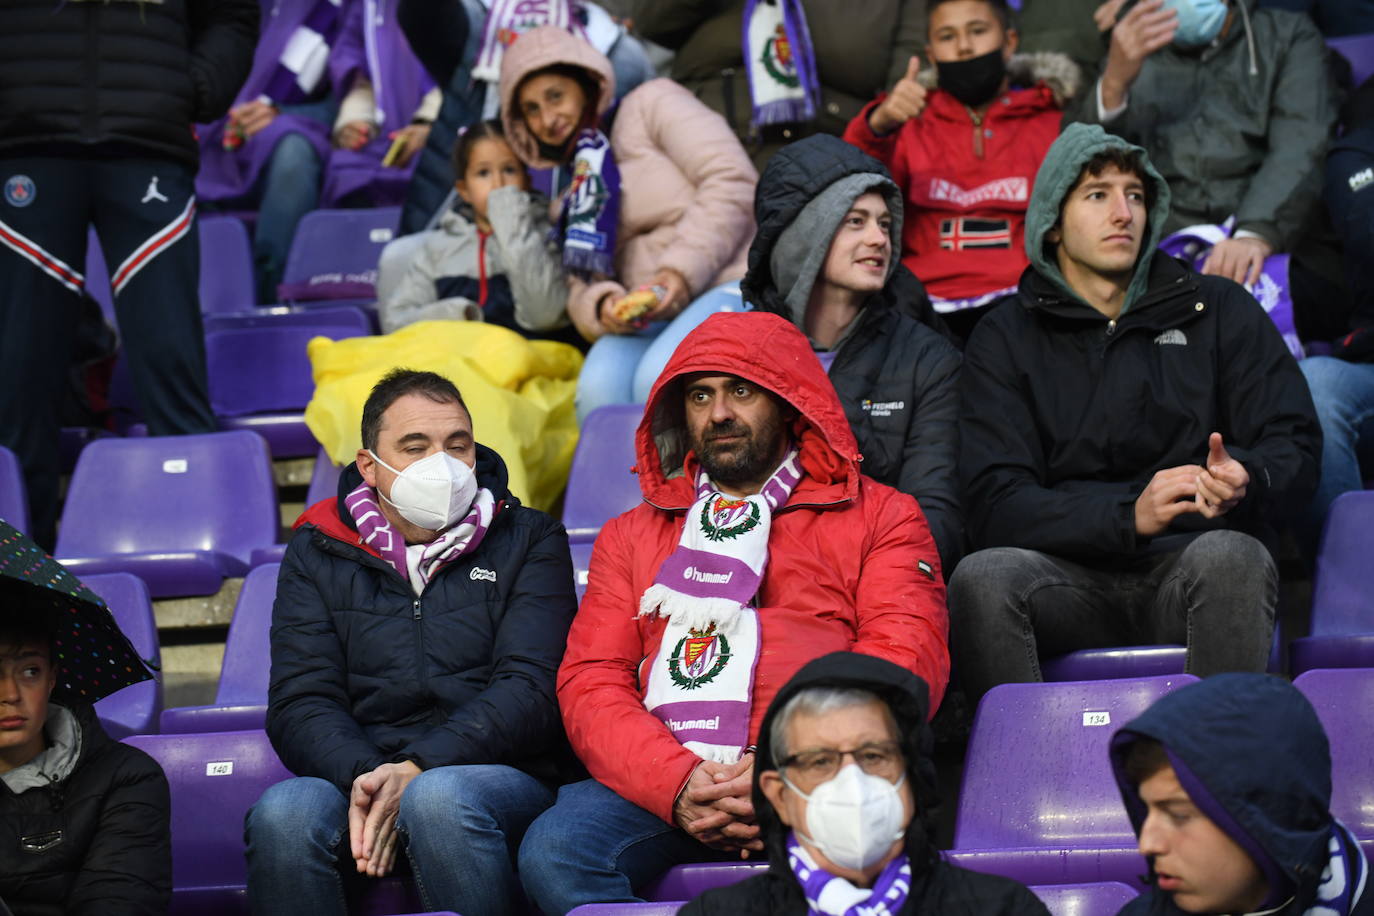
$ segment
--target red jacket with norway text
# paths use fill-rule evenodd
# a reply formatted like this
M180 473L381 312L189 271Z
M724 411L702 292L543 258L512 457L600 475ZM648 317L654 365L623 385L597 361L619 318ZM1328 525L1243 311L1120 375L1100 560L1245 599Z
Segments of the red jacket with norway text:
M884 163L905 196L902 261L937 299L967 299L1015 287L1028 262L1024 246L1024 219L1034 178L1047 151L1060 132L1062 94L1076 89L1077 75L1072 63L1060 55L1042 54L1014 58L1008 70L1013 83L1034 82L1033 88L1013 89L997 97L982 118L976 121L969 109L944 90L930 89L924 111L889 134L878 137L869 126L869 115L885 96L880 96L849 123L843 138Z
M772 521L767 568L757 597L762 643L755 673L750 724L751 744L773 696L804 663L838 649L884 657L922 676L931 688L931 710L937 708L948 680L947 615L938 552L915 499L860 474L858 449L836 394L804 336L781 316L761 313L724 313L711 316L682 342L652 390L637 435L637 469L645 502L606 524L594 547L586 593L571 629L558 678L558 697L568 736L591 775L617 793L671 823L674 800L701 759L682 746L642 702L648 677L666 623L661 617L637 618L639 600L680 538L686 511L694 501L695 454L683 454L683 394L680 375L707 370L748 379L785 398L800 414L793 427L805 476Z

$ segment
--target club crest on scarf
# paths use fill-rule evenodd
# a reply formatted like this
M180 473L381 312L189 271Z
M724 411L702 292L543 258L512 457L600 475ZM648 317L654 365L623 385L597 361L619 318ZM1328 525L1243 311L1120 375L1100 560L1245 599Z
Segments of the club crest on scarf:
M705 536L712 541L721 541L735 538L755 528L760 522L760 511L756 503L743 499L731 499L722 495L717 495L714 500L708 500L702 510L701 525Z
M773 35L765 44L761 61L768 74L776 81L785 87L794 88L800 86L800 80L797 74L790 44L783 24L779 23L776 27Z
M730 643L724 635L716 632L712 624L703 631L693 629L677 643L667 662L669 676L676 685L686 690L694 690L714 680L728 664L731 657Z

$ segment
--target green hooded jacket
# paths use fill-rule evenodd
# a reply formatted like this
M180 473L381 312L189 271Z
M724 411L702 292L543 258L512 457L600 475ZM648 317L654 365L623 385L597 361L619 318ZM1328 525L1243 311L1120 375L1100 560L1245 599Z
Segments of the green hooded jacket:
M1024 237L1030 265L1071 299L1089 305L1068 286L1058 265L1054 247L1045 245L1045 236L1059 221L1062 205L1070 190L1074 187L1085 164L1097 154L1113 149L1137 152L1152 185L1150 192L1153 199L1148 216L1148 226L1132 280L1127 290L1121 314L1125 315L1149 285L1149 260L1154 256L1168 218L1171 196L1168 185L1151 163L1145 150L1133 145L1095 125L1070 124L1049 150L1038 171L1027 211Z

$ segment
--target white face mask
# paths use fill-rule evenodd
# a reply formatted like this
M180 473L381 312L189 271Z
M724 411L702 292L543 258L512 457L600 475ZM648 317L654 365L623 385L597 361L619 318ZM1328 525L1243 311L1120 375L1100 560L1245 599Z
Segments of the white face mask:
M1172 42L1183 48L1198 48L1209 44L1216 38L1225 22L1228 10L1225 0L1166 0L1165 9L1175 9L1178 19L1178 25Z
M904 834L907 824L904 805L898 790L905 778L905 772L895 785L884 778L864 773L858 765L851 763L840 770L832 779L817 786L808 797L783 776L785 784L807 801L806 824L808 835L801 836L835 865L849 870L863 870L877 863Z
M426 530L441 531L453 526L467 514L478 491L475 473L467 464L442 451L435 452L399 471L383 461L370 449L368 453L376 462L396 475L389 498L378 489L380 498L391 505L409 522Z

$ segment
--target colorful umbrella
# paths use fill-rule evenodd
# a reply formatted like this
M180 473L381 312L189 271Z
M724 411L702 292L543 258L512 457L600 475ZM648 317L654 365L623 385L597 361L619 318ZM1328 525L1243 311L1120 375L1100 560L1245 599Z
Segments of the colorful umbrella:
M104 601L40 548L34 541L0 520L0 613L12 615L49 614L52 620L57 681L52 698L61 702L92 703L125 687L154 676L118 626Z

